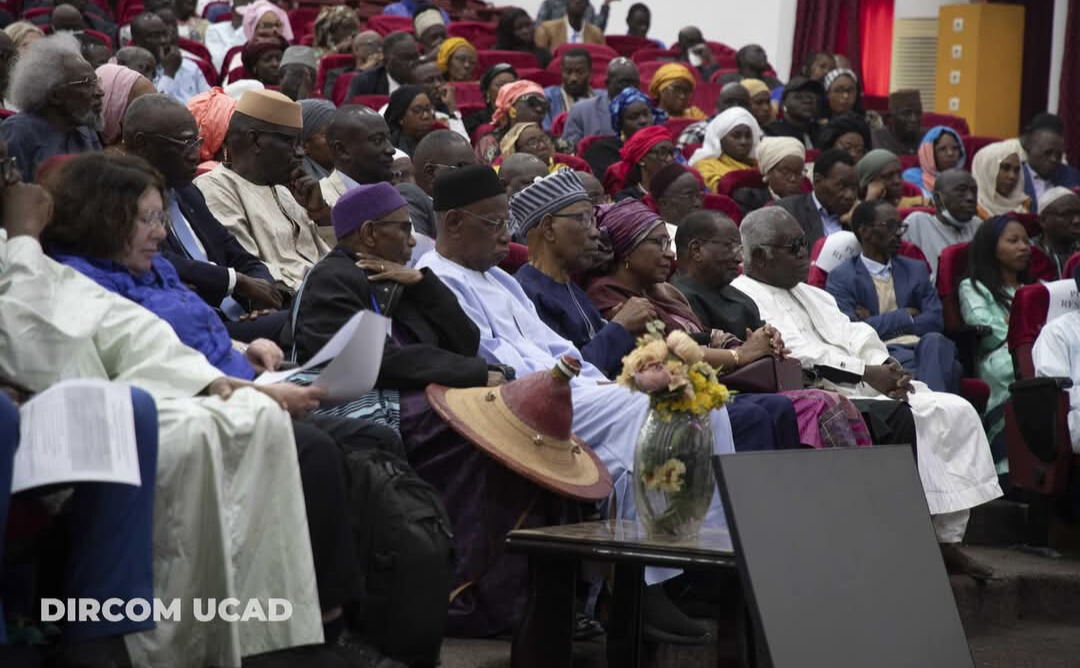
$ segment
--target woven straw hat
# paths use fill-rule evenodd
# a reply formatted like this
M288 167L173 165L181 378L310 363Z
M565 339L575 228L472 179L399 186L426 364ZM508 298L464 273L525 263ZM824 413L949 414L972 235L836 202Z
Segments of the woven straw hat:
M534 373L515 381L493 388L452 389L432 383L426 390L429 401L439 415L458 432L488 454L515 472L558 494L579 500L594 501L607 498L613 488L610 474L591 448L571 432L573 411L569 380L580 372L580 362L565 355L551 371Z

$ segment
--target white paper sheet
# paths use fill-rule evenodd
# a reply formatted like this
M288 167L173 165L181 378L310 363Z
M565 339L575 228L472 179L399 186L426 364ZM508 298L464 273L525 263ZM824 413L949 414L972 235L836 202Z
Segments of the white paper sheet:
M312 385L328 390L327 403L338 403L355 400L373 388L381 365L383 351L390 320L369 310L356 313L308 362L298 368L283 371L263 373L254 380L256 384L269 384L289 381L296 374L312 369L329 361Z
M140 485L141 481L136 444L133 411L129 386L93 379L61 381L20 406L20 442L14 461L12 492L57 483L93 481Z

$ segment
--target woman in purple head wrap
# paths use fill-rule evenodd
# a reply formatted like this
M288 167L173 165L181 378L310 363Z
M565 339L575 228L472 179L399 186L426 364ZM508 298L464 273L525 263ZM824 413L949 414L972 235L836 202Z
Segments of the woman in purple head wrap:
M767 356L781 356L784 351L782 337L769 324L747 335L745 342L727 332L706 329L683 294L667 281L674 268L675 256L672 237L667 225L659 215L637 200L629 199L600 209L598 224L610 237L614 258L612 273L592 280L586 292L603 316L608 319L630 297L643 296L650 301L667 332L684 331L703 347L706 362L729 373ZM740 394L739 401L729 406L733 425L741 422L734 416L740 411L767 413L776 428L774 440L776 448L807 446L822 447L833 445L869 445L871 438L855 406L839 395L819 390L800 390L776 394ZM746 435L744 442L753 440L752 435Z

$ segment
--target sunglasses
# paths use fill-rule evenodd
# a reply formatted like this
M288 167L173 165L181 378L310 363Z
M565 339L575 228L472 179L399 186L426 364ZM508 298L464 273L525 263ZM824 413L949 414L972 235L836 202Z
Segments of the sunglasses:
M789 242L785 244L761 244L767 247L774 248L779 248L787 250L790 254L796 256L808 249L808 242L805 236L800 236L793 239Z
M204 138L200 136L184 139L177 138L157 133L150 133L153 137L167 142L177 147L185 152L199 148L204 142Z

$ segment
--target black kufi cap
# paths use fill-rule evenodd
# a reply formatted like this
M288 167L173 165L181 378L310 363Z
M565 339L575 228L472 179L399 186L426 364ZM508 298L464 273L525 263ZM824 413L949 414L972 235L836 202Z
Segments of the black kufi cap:
M435 180L433 190L434 209L441 212L463 207L499 195L505 195L506 191L493 168L483 165L470 165L443 171Z

